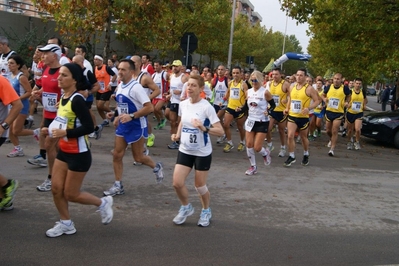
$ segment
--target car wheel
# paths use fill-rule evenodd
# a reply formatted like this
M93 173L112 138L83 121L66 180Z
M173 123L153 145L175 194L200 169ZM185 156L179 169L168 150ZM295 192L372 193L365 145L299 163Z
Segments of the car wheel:
M399 132L398 130L395 134L394 139L394 146L399 149Z

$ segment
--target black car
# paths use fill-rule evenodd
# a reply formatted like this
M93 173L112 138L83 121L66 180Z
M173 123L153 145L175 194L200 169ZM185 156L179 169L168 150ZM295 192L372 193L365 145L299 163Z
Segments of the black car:
M397 148L399 148L399 109L394 111L380 112L373 112L366 115L363 118L361 134L364 136L375 139L381 141L391 143Z
M367 88L366 94L371 96L375 96L376 94L376 90L373 88Z

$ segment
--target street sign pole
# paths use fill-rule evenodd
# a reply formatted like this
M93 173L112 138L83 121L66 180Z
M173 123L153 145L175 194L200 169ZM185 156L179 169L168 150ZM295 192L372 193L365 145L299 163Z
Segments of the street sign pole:
M232 52L233 50L233 42L234 28L235 16L236 0L233 0L232 13L231 23L230 38L229 49L228 53L228 57L227 68L231 71Z
M186 60L185 64L187 68L188 65L189 56L190 40L190 36L192 35L188 35L187 38L188 38L187 43L186 56Z

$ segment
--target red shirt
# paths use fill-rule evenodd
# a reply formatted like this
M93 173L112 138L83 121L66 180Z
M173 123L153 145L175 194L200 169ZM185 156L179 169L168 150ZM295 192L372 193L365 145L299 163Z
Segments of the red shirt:
M58 85L59 68L55 69L51 69L47 66L43 72L42 79L42 102L44 109L44 118L50 119L54 119L56 117L57 113L56 103L59 101L61 94L61 89ZM50 74L50 70L55 73Z

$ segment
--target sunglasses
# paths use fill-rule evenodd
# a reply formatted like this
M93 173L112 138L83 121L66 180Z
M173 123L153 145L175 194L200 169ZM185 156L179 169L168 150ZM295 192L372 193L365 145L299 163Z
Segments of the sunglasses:
M258 80L256 79L251 79L251 82L254 83L258 82Z

